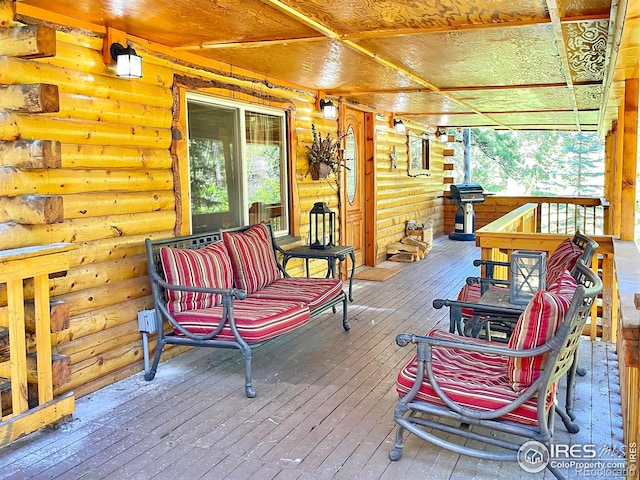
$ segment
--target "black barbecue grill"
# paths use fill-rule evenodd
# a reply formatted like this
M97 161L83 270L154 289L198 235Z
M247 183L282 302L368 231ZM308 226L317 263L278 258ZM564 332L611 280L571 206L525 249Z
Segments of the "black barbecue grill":
M473 209L473 203L483 203L487 195L479 184L454 184L450 185L450 193L442 197L449 199L450 203L454 205L459 205L455 215L455 231L450 234L449 238L455 240L475 240L475 215Z

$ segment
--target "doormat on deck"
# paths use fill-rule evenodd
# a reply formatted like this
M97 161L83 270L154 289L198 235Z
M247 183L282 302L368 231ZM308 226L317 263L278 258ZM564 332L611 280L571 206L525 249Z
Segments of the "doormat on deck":
M353 275L355 279L363 280L380 281L384 281L392 277L401 271L397 269L387 268L377 268L373 267L371 268L367 268L360 270Z

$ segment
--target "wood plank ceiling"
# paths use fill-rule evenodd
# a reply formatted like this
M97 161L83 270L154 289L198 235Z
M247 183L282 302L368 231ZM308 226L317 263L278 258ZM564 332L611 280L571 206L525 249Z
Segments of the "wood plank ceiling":
M617 91L612 84L617 49L622 33L616 17L621 7L627 8L627 0L331 0L55 0L21 0L26 4L103 26L108 26L180 51L187 51L298 85L424 125L457 127L474 126L520 129L609 130L613 112L606 113L607 97Z

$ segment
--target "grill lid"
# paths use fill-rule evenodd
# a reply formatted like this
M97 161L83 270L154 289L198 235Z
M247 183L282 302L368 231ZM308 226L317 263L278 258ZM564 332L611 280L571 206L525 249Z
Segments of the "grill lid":
M467 184L450 184L450 195L447 197L451 200L458 200L462 202L468 202L479 203L485 201L485 196L483 188L478 184L471 183Z

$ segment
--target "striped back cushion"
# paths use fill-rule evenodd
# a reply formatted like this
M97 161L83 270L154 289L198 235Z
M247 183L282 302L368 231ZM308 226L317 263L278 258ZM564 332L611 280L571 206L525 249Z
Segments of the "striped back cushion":
M272 245L271 237L268 228L264 223L259 223L242 232L223 232L223 238L229 252L233 268L235 287L244 290L249 294L253 293L272 283L280 277Z
M547 264L546 279L547 286L548 285L555 283L565 270L571 271L574 267L577 260L583 253L582 249L568 238L567 238L553 251L549 257Z
M529 349L542 345L553 337L562 323L567 312L577 285L570 273L565 270L557 281L546 290L539 290L531 300L517 322L509 342L509 348L518 350ZM540 355L535 357L525 358L509 358L507 364L507 371L512 388L517 392L523 391L537 380L545 366L547 355Z
M230 259L225 245L221 242L217 242L199 249L181 249L162 247L160 251L161 260L167 283L175 285L229 289L233 286L233 273ZM212 307L221 304L221 295L168 290L167 295L167 309L173 313Z

